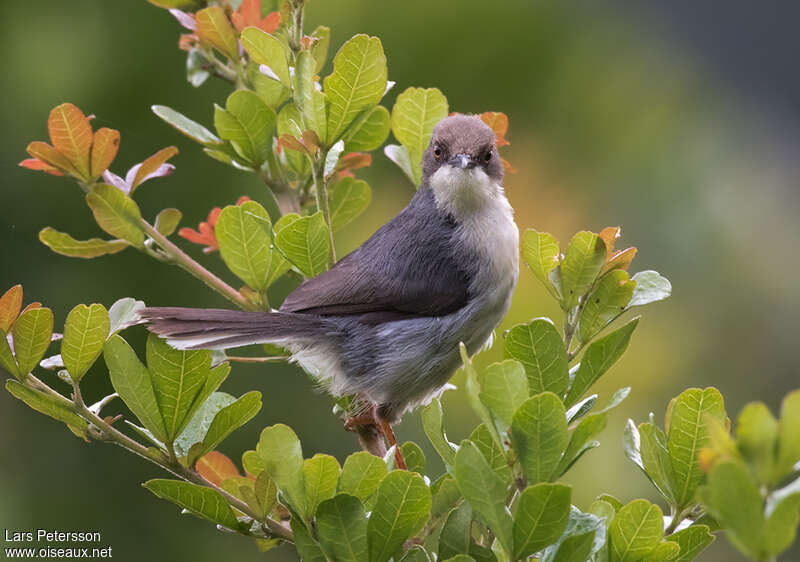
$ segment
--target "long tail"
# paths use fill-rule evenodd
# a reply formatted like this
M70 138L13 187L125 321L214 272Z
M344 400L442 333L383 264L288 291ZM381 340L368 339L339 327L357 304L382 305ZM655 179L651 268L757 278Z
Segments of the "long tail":
M166 339L169 344L179 349L222 349L260 343L302 342L311 340L325 332L320 318L314 316L283 312L254 312L217 309L205 309L170 307L148 307L139 311L140 316L149 323L148 330Z

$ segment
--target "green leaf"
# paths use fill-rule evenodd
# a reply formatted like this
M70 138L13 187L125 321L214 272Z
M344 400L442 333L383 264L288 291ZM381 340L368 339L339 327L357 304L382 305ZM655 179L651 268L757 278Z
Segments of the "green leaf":
M785 496L775 502L768 502L767 509L767 519L764 527L763 552L770 556L776 556L791 546L795 539L800 518L800 490Z
M459 554L468 554L470 549L471 539L471 530L472 510L469 504L465 502L450 512L443 527L439 539L437 560L446 560Z
M410 441L402 444L401 448L401 452L406 463L408 471L417 473L423 476L425 475L426 461L423 451L416 443Z
M703 390L695 388L688 389L679 395L672 408L671 421L667 441L667 446L671 456L675 479L674 494L678 507L683 508L692 503L695 495L695 491L704 475L699 465L698 456L700 450L709 445L710 439L707 418L711 417L724 425L726 417L723 398L717 389L710 387Z
M498 445L502 447L502 441L492 415L484 405L480 398L480 387L476 370L467 352L466 347L462 341L459 346L459 351L461 356L463 368L465 372L466 378L465 384L468 401L473 410L484 424Z
M120 252L130 245L124 240L105 240L97 238L92 238L88 240L77 240L67 233L60 232L50 227L46 227L39 232L39 237L40 241L56 253L70 257L88 258L87 259Z
M297 108L294 104L286 104L278 115L277 130L278 135L287 134L299 139L302 133L302 119ZM294 150L282 150L279 156L280 160L286 166L300 178L306 178L311 175L311 171L308 160L304 154Z
M560 268L562 284L562 292L565 309L570 310L578 304L578 298L584 295L592 285L602 269L606 258L606 248L604 242L594 233L586 231L581 231L574 236L569 244L563 261Z
M533 229L526 229L523 234L521 247L522 257L524 261L535 275L545 286L552 294L553 290L549 277L550 272L558 265L560 253L558 242L551 234L538 232Z
M385 107L378 105L363 111L348 129L343 137L346 152L372 151L378 148L387 138L390 131L391 119L389 112Z
M421 529L428 517L431 506L431 492L420 475L396 469L388 474L380 483L374 507L368 523L369 558L371 562L385 562L397 554L405 541Z
M361 34L353 37L341 47L334 58L334 71L324 80L324 88L328 101L328 144L333 145L361 111L378 103L382 97L386 87L387 71L386 61L381 43L378 38Z
M655 271L648 270L635 273L632 279L636 284L633 290L632 298L628 304L628 308L635 306L640 306L668 298L671 294L672 287L668 279L667 279Z
M211 357L209 351L187 350L177 350L172 348L163 340L152 334L148 338L146 348L147 364L156 398L164 422L167 443L174 440L183 430L200 404L195 404L209 376Z
M362 501L366 501L377 489L381 481L387 473L386 465L381 459L366 452L360 451L348 456L344 464L339 478L338 491L356 497Z
M484 424L479 424L469 436L469 440L475 444L494 471L506 485L510 485L512 478L512 471L504 450L495 440Z
M401 169L406 176L412 183L416 187L418 187L415 180L413 169L408 150L403 145L386 145L384 148L384 154Z
M326 26L319 26L312 32L311 36L317 39L311 49L312 56L316 62L315 68L315 72L320 72L324 66L326 61L330 42L330 28Z
M4 369L17 378L21 377L18 366L12 352L7 338L7 334L0 328L0 364Z
M673 542L661 541L663 542L658 543L654 549L641 560L644 562L661 562L672 561L680 554L680 546Z
M513 417L511 435L513 445L525 475L531 484L549 481L554 477L562 455L567 445L567 427L564 404L554 393L545 392L534 396L525 401Z
M326 562L327 560L323 553L319 544L313 537L301 519L292 516L290 523L291 528L294 535L294 542L301 560L304 562Z
M455 445L448 440L443 427L443 410L439 399L433 399L430 403L422 409L421 414L423 428L429 440L446 465L451 466L454 464L456 449Z
M627 272L622 270L612 270L602 277L591 294L587 296L586 303L581 314L578 334L581 341L587 342L623 311L630 301L634 290L635 282L629 279Z
M238 59L238 40L235 32L223 10L220 6L212 6L196 12L195 17L197 28L196 32L202 41L211 45L228 58L233 59Z
M663 431L651 423L644 423L639 426L638 431L641 437L641 454L643 469L656 487L668 500L675 504L674 490L675 484L675 477L672 465L672 461L667 446L667 438Z
M145 366L141 363L133 350L120 335L112 335L104 345L104 359L108 368L112 385L123 401L144 426L160 441L167 442L167 434L163 418L160 411L149 372Z
M219 215L215 229L221 255L228 268L254 290L261 292L267 290L271 258L271 223L267 212L258 202L248 201L239 206L233 205L226 206Z
M321 547L329 559L344 562L362 562L368 559L367 526L367 520L362 503L356 497L345 494L339 494L334 497L326 500L318 505L316 519L316 525Z
M513 529L514 539L515 559L524 558L556 542L566 528L570 513L571 495L571 489L568 485L541 483L525 489L520 496L514 519L514 525Z
M62 401L53 397L27 387L15 380L10 379L5 382L5 389L15 397L25 402L28 406L37 411L64 423L78 431L78 434L85 438L88 427L88 423L72 411L67 404L66 398Z
M317 454L310 459L306 459L303 464L303 476L305 492L307 514L310 518L315 512L320 503L333 497L336 492L340 470L338 461L330 455Z
M763 500L757 484L753 481L747 468L740 460L723 460L715 465L708 474L707 485L699 490L699 496L706 509L720 524L726 531L726 535L732 544L743 553L755 559L760 557L764 525Z
M172 502L200 517L227 528L237 531L239 530L239 524L233 511L221 494L213 489L186 482L166 479L152 479L142 485L158 497Z
M297 54L294 81L295 94L294 99L306 128L315 132L320 140L324 145L327 135L325 94L315 88L314 79L316 62L309 51L304 50Z
M491 364L479 374L478 378L480 387L480 399L493 414L506 425L510 425L513 416L517 409L528 397L528 382L525 371L521 363L515 360L506 360L502 362Z
M568 444L556 471L558 475L563 475L582 454L587 451L587 444L589 444L591 439L601 432L606 427L607 417L605 413L597 413L584 417L570 435Z
M155 227L163 236L170 236L177 228L182 218L182 214L180 210L173 208L167 208L159 212L155 221Z
M767 482L774 471L775 453L779 427L778 422L764 403L758 402L753 402L746 405L740 413L737 420L736 437L738 448L743 457L753 469L758 481Z
M86 198L87 203L91 209L95 219L100 227L109 234L127 241L136 247L143 248L145 236L141 224L141 214L137 205L132 199L116 187L106 184L95 184Z
M652 551L661 540L663 529L663 515L659 507L643 499L636 499L627 504L618 511L608 530L610 546L610 552L614 561L629 562L640 560Z
M259 65L251 62L246 69L247 78L251 84L253 89L269 107L276 111L290 96L290 90L280 82L260 72Z
M392 131L396 139L407 149L412 166L413 178L415 185L419 186L422 174L421 163L423 153L429 143L433 132L434 126L448 115L448 103L446 98L438 88L415 88L411 87L399 94L392 110Z
M275 112L265 104L263 100L254 92L246 90L237 90L228 97L225 110L215 105L214 120L215 126L221 138L230 141L236 153L244 159L249 164L257 169L267 159L272 149L272 134L275 127L277 118Z
M311 277L316 276L327 268L330 251L330 242L326 224L322 212L318 212L312 215L299 218L278 232L275 237L275 246L305 275Z
M305 501L304 493L302 448L299 440L291 428L282 424L277 424L266 428L262 431L257 448L257 452L264 464L265 469L277 486L288 498L294 508L299 511L304 511Z
M512 520L505 504L507 486L494 471L475 444L468 440L463 440L455 456L455 477L461 492L474 511L480 518L494 533L507 554L513 552Z
M697 555L714 541L715 537L710 532L709 526L693 524L689 527L665 537L665 540L677 543L680 547L680 552L677 558L673 558L673 562L689 562L695 559Z
M775 481L792 472L792 468L800 459L800 389L786 395L782 401L780 422L779 423L778 444Z
M223 407L214 417L203 439L203 446L201 456L213 450L234 431L252 419L261 410L261 393L257 391L250 391L232 403Z
M24 377L38 365L50 345L53 327L53 312L48 308L35 308L24 312L15 320L12 329L14 352L20 376Z
M212 422L216 415L224 408L234 403L235 398L229 394L222 392L214 392L198 408L179 436L174 440L174 447L176 454L179 458L188 457L187 465L192 466L196 460L204 454L202 444Z
M94 363L102 352L104 343L109 334L110 322L108 313L103 305L94 303L90 306L79 305L72 309L67 318L64 330L64 335L61 345L61 355L72 380L77 383Z
M539 562L584 562L592 558L590 556L605 546L606 534L604 520L589 513L584 513L571 506L568 523L564 532L555 543L544 550Z
M399 560L402 562L432 562L431 558L426 550L422 546L415 545L407 550L405 555Z
M561 395L566 391L569 380L567 355L562 338L549 318L537 318L526 324L520 324L512 327L505 339L505 356L516 359L522 363L525 368L531 393L537 393L548 391Z
M334 232L344 227L365 211L371 202L372 196L370 187L366 181L349 177L345 177L338 180L333 186L329 201L331 222Z
M109 334L114 334L139 322L141 319L138 312L146 306L144 302L129 297L125 297L114 302L108 311L110 322Z
M151 108L154 113L169 125L196 142L208 146L219 145L223 142L208 129L171 108L161 105L153 105Z
M242 45L254 62L268 66L275 74L284 86L291 89L291 83L286 55L286 51L277 38L255 27L247 27L242 32L241 37Z
M571 387L565 399L566 405L572 405L580 399L583 395L621 356L627 348L632 334L638 324L639 318L637 317L628 322L623 326L590 344L582 358Z

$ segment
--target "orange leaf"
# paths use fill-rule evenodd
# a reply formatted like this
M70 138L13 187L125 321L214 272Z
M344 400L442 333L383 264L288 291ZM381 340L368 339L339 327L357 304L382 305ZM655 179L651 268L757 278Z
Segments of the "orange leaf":
M0 330L7 334L15 320L19 315L23 297L23 286L18 284L10 288L0 299Z
M611 256L604 268L603 272L610 271L616 269L627 270L636 255L637 251L637 247L630 247L624 250L618 251Z
M42 161L47 164L74 176L79 175L76 169L66 157L52 146L42 141L33 141L27 146L26 151L35 158Z
M53 146L71 162L81 178L89 179L89 166L90 152L93 136L90 122L82 112L74 105L70 103L65 103L58 106L51 111L48 121L48 129Z
M295 137L289 134L282 134L279 138L278 145L284 148L306 153L308 152L305 146Z
M19 166L32 170L38 171L42 171L58 176L63 176L63 173L56 168L36 158L29 158L22 160L19 164Z
M241 476L237 468L230 458L217 451L213 451L198 459L196 465L196 469L199 474L208 481L218 486L225 480L231 477Z
M227 18L223 9L218 6L212 6L199 11L195 15L197 26L197 34L201 40L211 45L224 55L232 59L237 59L239 50L237 37L235 32Z
M117 155L120 141L120 133L116 130L103 127L99 129L95 132L91 153L90 171L92 178L96 178L102 175L105 170L107 170Z
M160 150L156 153L146 159L142 162L130 187L131 192L149 175L157 170L164 163L179 152L176 146L171 146Z
M338 161L335 171L352 170L370 166L372 162L372 158L370 154L362 152L353 152L345 155Z
M319 148L321 144L320 140L316 133L312 130L308 130L303 132L301 136L303 144L305 145L306 149L312 153L316 153Z
M601 230L598 234L605 244L606 250L606 261L609 261L614 251L615 242L621 235L621 227L617 226L618 227L607 227Z
M485 112L480 115L481 120L485 123L495 132L496 138L496 144L497 148L511 144L504 138L508 128L508 118L504 113L498 112Z
M241 32L246 26L258 26L261 21L261 0L243 0L237 11L233 13L231 18L236 29Z
M36 301L27 305L20 313L21 314L22 314L30 310L38 309L42 307L41 303L37 301Z
M275 32L280 25L281 17L279 12L275 11L268 14L261 22L258 27L260 27L264 31L271 34Z

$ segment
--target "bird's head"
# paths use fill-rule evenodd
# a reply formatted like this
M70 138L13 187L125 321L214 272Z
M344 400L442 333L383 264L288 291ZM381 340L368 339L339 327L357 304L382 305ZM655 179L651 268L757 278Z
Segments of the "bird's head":
M476 115L455 115L446 118L439 122L434 129L430 144L424 153L422 162L423 172L422 183L432 189L438 205L455 214L460 214L476 210L494 198L502 195L503 167L497 151L495 133Z

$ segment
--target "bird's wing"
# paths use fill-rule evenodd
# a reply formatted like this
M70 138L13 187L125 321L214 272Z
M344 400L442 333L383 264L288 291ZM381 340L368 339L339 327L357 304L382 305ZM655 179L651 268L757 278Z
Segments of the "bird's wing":
M324 316L335 315L360 315L367 323L380 323L394 318L420 316L438 316L450 313L464 306L468 300L469 279L463 264L456 263L451 245L455 223L445 215L435 211L434 204L418 193L407 208L379 230L360 247L340 261L329 270L303 283L288 296L281 307L281 311L310 313Z

